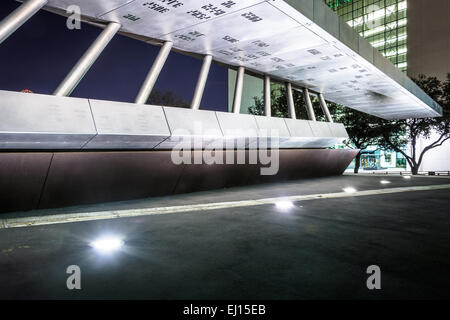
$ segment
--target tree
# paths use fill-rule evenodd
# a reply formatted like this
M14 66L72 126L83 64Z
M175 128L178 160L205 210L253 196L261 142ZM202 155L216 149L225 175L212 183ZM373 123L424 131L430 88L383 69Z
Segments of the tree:
M344 107L334 103L328 103L328 107L336 122L343 123L345 126L349 135L349 139L344 142L349 147L363 150L377 141L380 134L381 127L377 126L378 122L376 117ZM279 117L288 117L288 109L286 95L286 90L284 86L271 86L272 116ZM293 95L297 118L302 119L307 119L306 103L305 105L303 94L294 90ZM249 113L257 115L264 115L264 102L262 98L258 97L254 97L254 105L249 108ZM317 97L314 96L311 98L317 121L325 121L326 119L321 110ZM354 172L358 173L360 166L361 150L355 158L355 165Z
M427 94L442 106L443 110L443 116L435 118L417 118L402 120L389 121L380 119L378 125L384 128L377 143L387 150L392 150L401 153L406 159L411 168L412 174L417 175L425 154L429 151L440 146L446 141L450 139L450 72L447 76L446 81L442 82L435 77L428 77L424 75L419 75L418 79L413 79ZM419 152L417 142L420 137L428 139L430 143ZM403 150L409 141L410 147L410 152ZM438 138L434 140L430 140L433 133L437 134Z
M383 131L383 127L378 126L378 118L368 114L360 112L356 110L338 105L330 102L329 107L330 111L334 116L336 122L344 124L345 127L349 136L348 140L344 142L348 147L355 148L360 150L355 159L354 173L358 173L359 171L361 160L361 151L367 149L370 145L375 145Z
M152 92L147 100L146 104L165 106L182 107L187 108L191 105L181 97L172 91L161 91L157 89L153 89Z
M286 96L286 88L280 85L272 83L271 86L271 112L272 116L277 117L288 118L288 108ZM306 105L303 96L303 94L296 90L293 90L293 96L295 109L297 118L304 119L308 118L306 109ZM264 115L264 99L260 97L253 97L254 105L250 106L248 110L250 114L259 115ZM326 118L320 115L316 118L319 120L323 120Z

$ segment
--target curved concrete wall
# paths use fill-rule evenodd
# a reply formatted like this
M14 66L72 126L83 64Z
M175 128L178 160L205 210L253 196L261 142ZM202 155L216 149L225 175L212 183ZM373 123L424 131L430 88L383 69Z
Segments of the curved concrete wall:
M171 151L147 151L99 152L41 152L0 153L0 212L7 212L49 208L151 197L253 184L291 180L312 177L342 174L357 153L357 150L335 149L303 149L285 150L281 149L279 156L279 169L276 175L260 175L261 164L190 164L175 165L171 160ZM224 151L217 151L222 159L226 156ZM248 160L248 149L245 155ZM202 151L191 151L196 154Z

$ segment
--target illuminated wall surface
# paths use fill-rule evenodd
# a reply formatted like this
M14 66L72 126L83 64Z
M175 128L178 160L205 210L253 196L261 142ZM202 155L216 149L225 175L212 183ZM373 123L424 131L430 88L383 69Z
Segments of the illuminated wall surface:
M365 38L386 57L405 73L407 66L407 0L324 0L343 20L360 33L359 34Z

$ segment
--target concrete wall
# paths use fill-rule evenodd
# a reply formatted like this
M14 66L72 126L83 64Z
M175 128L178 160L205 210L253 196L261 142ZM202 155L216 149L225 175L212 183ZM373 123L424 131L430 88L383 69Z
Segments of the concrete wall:
M438 147L427 152L424 157L422 164L419 170L422 171L450 171L450 140L447 140L442 146ZM420 154L424 148L439 138L439 135L433 133L429 139L424 139L422 138L418 140L418 150Z
M421 73L430 76L436 76L442 80L446 77L446 73L450 71L450 21L449 17L450 7L450 0L413 0L408 2L408 10L407 14L408 18L408 76L414 77Z

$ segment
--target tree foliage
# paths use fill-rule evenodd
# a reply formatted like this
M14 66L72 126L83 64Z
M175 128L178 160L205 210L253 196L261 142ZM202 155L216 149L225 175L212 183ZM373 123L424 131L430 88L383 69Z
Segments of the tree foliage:
M187 108L191 105L181 97L174 92L169 90L170 91L162 91L157 89L153 89L152 92L147 101L146 104L164 106L182 107Z
M286 88L283 86L275 84L271 84L271 106L272 104L271 112L273 117L279 117L288 118L288 108L286 96ZM308 118L306 109L306 105L302 93L296 90L293 90L293 96L296 114L298 119L306 119ZM253 97L254 105L249 108L249 113L256 115L264 115L264 99L260 97ZM319 121L324 121L325 117L319 113L317 113L317 108L321 108L317 106L318 102L314 100L313 105L316 114Z
M358 173L360 167L361 151L366 149L370 146L375 145L385 129L385 128L379 125L379 119L374 116L360 112L356 110L332 103L329 104L330 113L333 115L336 122L344 124L345 127L349 136L348 140L344 142L347 146L358 149L360 150L355 159L354 173Z

